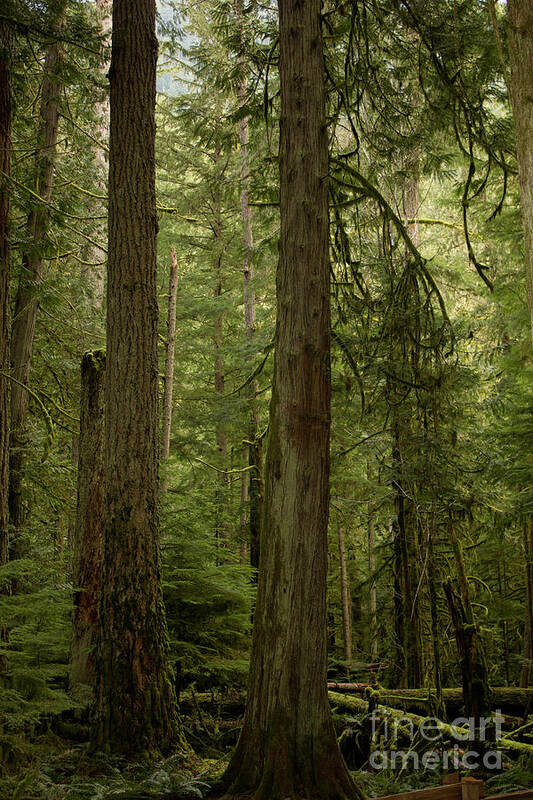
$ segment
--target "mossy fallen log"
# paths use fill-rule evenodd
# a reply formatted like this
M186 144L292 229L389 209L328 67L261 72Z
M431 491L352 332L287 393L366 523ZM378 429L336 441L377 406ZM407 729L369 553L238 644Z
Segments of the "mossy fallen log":
M377 685L372 688L380 690L380 700L385 705L403 709L417 713L427 713L429 697L429 692L436 698L436 690L427 688L415 689L387 689ZM512 715L521 716L533 696L533 689L528 689L512 687L491 687L491 707ZM447 688L442 690L443 699L448 713L458 713L463 704L463 697L461 688ZM328 689L344 693L364 694L370 685L361 683L328 683Z
M330 691L328 693L331 705L345 712L350 712L354 714L366 714L368 710L368 700ZM406 723L403 727L408 727L411 723L415 729L420 729L423 724L429 718L381 704L382 696L379 692L379 703L377 709L394 721ZM494 748L508 754L533 756L533 745L513 741L504 735L494 743ZM450 741L463 740L469 733L469 728L465 726L453 726L439 720L438 726L443 738ZM402 726L398 724L398 732L402 734Z

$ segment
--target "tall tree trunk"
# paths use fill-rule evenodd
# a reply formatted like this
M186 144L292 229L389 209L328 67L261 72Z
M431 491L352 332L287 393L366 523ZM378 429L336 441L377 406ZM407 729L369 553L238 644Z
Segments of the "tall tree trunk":
M446 581L443 586L454 629L461 669L464 707L466 715L475 719L477 725L480 717L490 713L490 691L486 658L484 649L472 608L470 593L461 544L457 536L453 522L451 519L448 530L455 559L458 577L458 593L454 589L450 580Z
M533 7L530 0L508 0L507 7L508 11L510 64L511 68L510 87L510 95L515 125L517 154L521 200L521 206L524 234L525 266L527 300L531 319L531 333L533 342L533 104L531 100L533 89Z
M216 409L215 435L217 455L216 462L217 469L215 495L215 535L217 550L217 560L220 564L225 560L224 551L229 547L227 521L228 479L227 472L227 435L225 422L219 409ZM225 385L224 356L224 315L220 309L216 315L213 334L214 348L214 383L215 393L220 403L224 403ZM215 191L215 217L213 227L213 241L214 255L213 259L214 287L213 293L214 299L220 301L223 290L221 236L222 232L222 217L220 207L220 198L217 187Z
M410 483L406 475L404 456L407 447L406 442L405 420L393 410L395 421L393 460L396 478L395 483L395 556L398 587L395 607L397 640L397 658L400 669L399 680L401 686L407 688L418 688L424 684L424 671L422 625L420 587L420 561L418 520L415 506L410 490Z
M240 532L241 536L240 543L240 559L243 564L250 562L250 550L249 531L250 527L249 518L247 511L249 500L249 479L246 468L248 465L249 447L245 445L242 452L243 462L245 468L241 474L240 487Z
M343 526L339 523L337 532L338 532L339 559L340 571L341 595L343 627L344 657L349 670L352 657L352 605L347 566L345 539Z
M104 146L95 145L94 159L97 175L96 187L103 195L107 190L107 177L108 167L105 148L109 139L109 96L104 96L95 103L95 109L96 123L94 131L94 138ZM85 273L91 292L91 300L96 308L101 308L103 304L105 285L105 249L96 245L91 245L88 260L90 264L85 267ZM106 39L110 37L111 31L112 0L96 0L96 9L101 33ZM93 237L96 242L104 242L106 231L104 223L98 223ZM104 59L100 69L102 77L106 76L109 68L109 61Z
M428 587L431 627L434 683L436 694L435 715L441 719L445 719L445 707L443 702L442 689L442 666L440 636L441 627L439 618L438 597L436 583L437 567L434 552L435 522L435 509L432 510L428 540L428 560L427 564L428 578Z
M168 662L168 639L162 595L158 503L158 457L159 453L157 261L156 256L157 220L155 189L155 118L157 41L155 31L155 0L114 0L110 102L110 128L108 248L105 468L104 512L105 528L97 660L96 701L93 745L108 751L130 755L169 750L176 740L177 724L174 693Z
M10 60L10 35L8 27L3 25L0 28L0 567L6 564L8 559L8 476L9 454L9 401L10 397L9 372L10 364L9 341L9 240L8 233L10 202L8 180L10 172L11 132L11 109ZM0 656L0 673L5 669L6 660ZM0 623L0 643L6 634Z
M28 244L23 253L22 268L17 290L11 337L11 361L14 379L11 390L10 428L9 507L10 521L14 531L19 531L24 521L22 491L26 441L28 398L26 387L29 383L35 330L38 308L38 290L42 280L43 256L49 222L48 204L52 194L58 130L59 111L58 106L61 89L60 76L62 59L59 42L52 42L46 51L41 89L41 103L36 148L36 192L43 202L35 204L28 217L27 224ZM58 12L61 26L65 11L65 1Z
M243 496L247 496L249 503L250 555L251 566L257 570L259 566L260 529L263 507L263 466L262 443L256 397L259 385L255 378L247 387L249 410L248 447L248 461L249 471L243 473L243 481L249 481L248 486L243 492ZM245 333L246 339L249 344L254 340L256 315L253 282L253 237L250 201L250 171L248 147L249 137L249 122L247 116L243 116L238 123L240 150L241 184L241 213L243 233L243 286ZM236 0L236 17L240 32L241 46L238 60L241 73L238 88L239 105L241 109L246 105L246 97L244 23L244 10L242 0ZM254 579L258 578L255 572Z
M329 482L330 386L330 312L328 202L328 144L325 108L325 87L319 0L279 0L281 108L280 141L280 260L277 277L277 314L275 355L259 575L246 714L239 743L225 775L229 798L244 796L259 800L308 797L351 798L358 796L338 748L326 691L327 663L327 620L326 595Z
M375 518L374 505L371 499L368 502L368 558L369 580L370 584L369 589L370 634L371 644L370 650L372 660L377 662L378 656L378 636L377 613L377 591L375 575L376 569L375 546ZM372 493L372 486L371 482L373 477L371 464L369 460L367 463L367 476L369 485L369 489Z
M161 455L163 462L168 459L170 452L170 442L172 415L173 385L176 330L176 314L178 283L178 266L175 248L171 249L171 266L169 280L169 296L168 305L165 371L162 416L162 440ZM161 488L162 494L166 489L166 479L162 484Z
M395 471L395 504L396 518L395 523L397 563L396 567L399 585L399 592L395 606L400 686L414 688L422 686L424 681L424 655L422 629L422 617L419 521L414 498L415 481L409 468L409 443L411 436L410 422L411 416L409 410L395 400L392 406L393 432L394 437L393 460ZM418 247L419 173L419 153L416 148L408 153L404 166L408 174L403 190L404 221L412 241ZM405 342L405 332L396 327L392 334L396 341L392 343L403 363L407 368L410 362L419 358L411 342ZM409 311L414 318L409 322L416 327L418 310L416 294L413 292L413 301ZM404 269L408 268L409 254L406 247L404 255ZM418 101L414 95L413 104Z
M507 619L502 619L500 623L502 633L503 647L504 667L505 685L509 686L511 681L510 678L510 662L509 639L509 625ZM503 605L507 596L507 585L505 564L498 563L498 585L500 599ZM526 596L526 619L528 611L527 609L528 599Z
M528 519L524 524L524 547L526 563L526 597L524 631L524 650L523 654L524 660L521 673L520 685L523 687L531 686L533 678L533 519Z
M81 367L80 419L77 507L73 546L73 584L75 589L70 676L72 685L95 686L95 650L98 628L98 613L101 589L101 573L104 535L103 506L104 476L104 398L105 354L102 350L84 354Z

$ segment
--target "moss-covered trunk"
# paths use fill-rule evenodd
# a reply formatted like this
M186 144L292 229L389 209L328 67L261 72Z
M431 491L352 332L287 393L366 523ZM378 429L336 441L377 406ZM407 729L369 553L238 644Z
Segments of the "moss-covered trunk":
M247 707L241 738L225 776L228 797L248 796L257 800L320 797L325 800L358 796L337 745L326 689L327 647L326 589L329 488L330 372L330 309L328 211L328 144L325 105L324 69L320 20L321 0L279 0L280 27L281 133L280 143L281 221L280 261L277 276L277 314L275 362L265 477L265 506L261 536L260 566Z
M105 460L104 516L105 524L93 745L112 752L134 755L158 751L167 752L176 740L175 698L168 663L168 643L162 594L158 504L158 319L156 266L157 217L155 191L155 158L154 154L157 41L155 33L155 0L114 0L113 11L112 60L110 74L109 237L108 247Z
M524 550L526 569L526 598L524 614L524 639L523 656L524 660L521 672L520 687L530 687L533 680L533 519L529 518L524 524Z
M485 651L473 611L461 544L452 521L450 521L449 534L456 563L458 578L458 592L449 579L443 586L451 617L454 630L461 670L464 706L466 715L473 718L477 722L481 717L489 714L491 703L491 692L488 680L488 670Z

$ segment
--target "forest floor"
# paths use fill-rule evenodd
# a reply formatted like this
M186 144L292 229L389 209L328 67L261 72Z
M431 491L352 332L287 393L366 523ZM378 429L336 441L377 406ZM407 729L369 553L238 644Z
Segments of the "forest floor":
M19 759L25 751L25 764L5 774L0 780L0 800L166 800L188 800L205 797L224 770L228 758L227 754L218 759L180 753L150 766L128 763L119 759L110 759L104 756L88 757L85 745L68 746L70 743L52 734L46 734L31 743L20 743ZM387 771L373 773L364 771L353 772L354 778L370 799L391 794L440 785L442 775L425 771L401 775ZM487 779L488 795L533 787L533 765L521 764L509 765L500 775Z
M239 719L235 719L232 724L213 726L208 714L203 712L197 719L186 718L185 733L191 748L151 765L132 764L123 759L98 754L90 755L84 737L89 729L83 724L52 720L48 729L29 735L0 733L0 800L166 800L186 800L205 797L224 770L237 736ZM391 794L439 785L443 776L436 770L405 771L393 770L367 771L365 764L363 769L354 771L354 778L370 799ZM517 761L505 760L501 774L483 775L488 795L533 788L533 759L523 757Z

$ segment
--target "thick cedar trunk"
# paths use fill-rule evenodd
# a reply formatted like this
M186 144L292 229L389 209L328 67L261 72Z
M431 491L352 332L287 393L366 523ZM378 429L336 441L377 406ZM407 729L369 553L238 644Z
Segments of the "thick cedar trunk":
M524 649L523 653L524 661L521 672L520 687L528 687L532 685L533 675L533 520L529 519L524 524L524 547L526 563L526 597L524 631Z
M80 421L77 508L73 547L73 584L75 588L70 676L72 685L82 684L95 686L95 646L97 639L98 613L100 594L100 581L103 546L104 435L104 398L105 354L101 351L87 352L83 357L81 369Z
M262 443L256 397L259 386L255 378L248 387L249 418L248 437L248 461L249 471L243 473L242 481L249 481L248 485L241 495L249 500L249 521L250 565L257 570L259 566L260 529L263 507L263 466ZM243 115L238 124L240 151L241 183L241 213L243 233L243 287L245 334L248 343L252 342L255 331L255 295L253 287L253 237L251 211L249 199L250 189L250 173L248 149L249 131L248 117ZM246 103L246 83L244 73L245 58L244 53L244 12L242 0L236 0L236 15L241 34L241 51L239 55L239 65L243 72L240 77L238 92L239 105L242 109ZM254 573L255 580L258 573Z
M327 637L326 587L329 486L330 378L330 305L328 237L328 146L325 110L324 70L320 24L321 0L279 0L281 96L280 155L281 240L277 285L276 342L260 561L247 707L240 741L224 777L228 797L245 796L259 800L306 797L339 798L358 796L338 748L326 691Z
M27 224L28 245L23 253L22 268L17 290L11 337L11 361L14 379L11 390L10 429L9 513L11 524L16 531L23 525L24 515L22 492L25 452L27 446L26 435L28 395L25 387L29 384L35 330L38 308L38 289L42 280L43 256L49 220L47 204L50 200L53 186L59 115L58 105L61 88L60 75L62 60L60 46L56 41L48 46L45 58L43 79L41 89L41 105L36 147L36 192L45 203L36 203L28 217ZM65 3L58 14L63 18Z
M162 448L161 456L163 461L169 458L170 451L170 441L172 414L173 384L176 330L176 314L178 283L178 268L176 252L172 247L171 254L171 266L169 280L169 290L165 371L162 416Z
M95 103L95 109L96 123L93 137L105 147L97 146L94 153L94 159L97 175L96 187L99 193L105 194L107 190L107 177L108 167L105 149L109 138L109 100L107 93ZM105 285L105 250L93 244L90 251L88 260L91 264L85 266L85 272L91 292L91 300L96 308L101 308L103 304ZM107 38L111 35L111 27L112 0L96 0L96 7L101 34ZM93 238L97 242L105 242L106 227L102 222L98 222ZM107 73L109 68L109 62L105 59L101 66L101 73L103 78ZM101 204L96 210L97 214L101 213Z
M97 658L96 702L93 745L108 751L130 755L159 751L168 752L177 739L175 697L168 665L168 641L162 595L158 505L158 321L156 263L157 226L154 155L157 43L155 32L155 0L114 0L110 102L109 239L108 251L105 462L104 519L104 549Z
M450 520L449 534L458 572L458 593L454 588L450 580L446 581L443 586L451 617L454 630L460 663L462 679L463 698L466 715L478 722L481 716L487 715L490 711L491 699L486 658L483 645L475 619L470 598L470 593L461 546L453 524Z
M352 605L347 566L345 540L344 529L340 523L338 529L339 562L340 568L341 597L343 626L344 654L344 658L349 668L352 657Z
M9 56L10 46L8 27L0 26L0 567L6 564L8 559L8 474L9 452L9 404L10 388L8 376L10 364L9 343L9 246L8 231L10 202L7 180L10 172L11 98L9 67ZM5 668L5 660L0 655L0 673ZM0 640L4 638L5 633L0 623Z
M508 0L509 44L511 73L510 84L510 95L515 125L517 154L521 200L521 208L524 232L525 270L527 299L531 321L531 333L533 341L533 103L532 99L533 85L533 7L530 0Z

